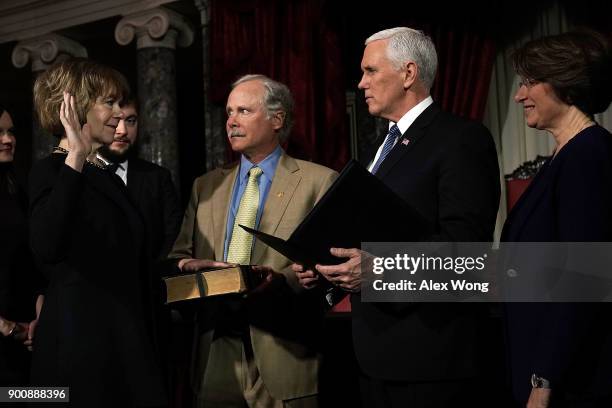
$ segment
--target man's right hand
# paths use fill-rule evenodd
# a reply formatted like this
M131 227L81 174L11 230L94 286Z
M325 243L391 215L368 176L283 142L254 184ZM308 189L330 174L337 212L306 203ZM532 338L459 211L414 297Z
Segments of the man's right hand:
M299 282L301 286L307 289L311 289L317 286L319 278L319 274L314 272L311 270L304 270L304 267L302 265L293 263L291 267L294 272L295 272Z
M233 264L213 260L205 259L189 259L182 263L179 261L179 267L182 272L194 273L199 271L203 269L213 268L217 268L230 267L235 265Z

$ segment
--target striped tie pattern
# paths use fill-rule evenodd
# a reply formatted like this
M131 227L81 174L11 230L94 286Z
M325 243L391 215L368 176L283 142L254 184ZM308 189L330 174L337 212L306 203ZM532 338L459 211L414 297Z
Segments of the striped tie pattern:
M258 180L262 173L261 169L257 167L253 167L249 172L249 178L244 192L241 198L237 214L235 219L226 262L248 265L250 261L253 238L253 236L238 226L240 224L254 229L259 203L259 189Z
M379 157L377 161L373 167L371 173L376 174L380 166L386 157L392 149L397 138L401 136L400 130L397 125L393 125L390 130L384 142L383 148Z

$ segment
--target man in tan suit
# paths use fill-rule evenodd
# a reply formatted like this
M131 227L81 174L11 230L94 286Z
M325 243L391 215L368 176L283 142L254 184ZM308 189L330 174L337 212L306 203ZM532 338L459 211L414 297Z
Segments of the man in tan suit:
M234 83L227 102L227 134L233 150L241 153L240 161L212 171L196 179L178 238L169 257L179 260L178 265L183 272L194 271L210 266L223 265L222 261L263 265L275 277L264 291L246 298L227 296L202 300L198 314L197 343L195 347L193 380L197 406L204 407L317 407L318 352L315 344L323 309L316 297L302 291L290 267L290 261L264 244L243 234L237 223L243 224L250 214L254 227L262 231L286 239L325 192L338 174L326 167L289 157L279 145L288 136L292 123L293 99L287 87L262 75L247 75Z

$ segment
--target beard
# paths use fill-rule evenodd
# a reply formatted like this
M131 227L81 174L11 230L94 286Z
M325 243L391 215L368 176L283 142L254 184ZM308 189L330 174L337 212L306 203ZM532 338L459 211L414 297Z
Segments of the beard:
M132 145L131 145L121 153L110 149L109 145L103 145L97 151L103 158L112 163L116 163L117 164L122 163L128 159L131 155Z

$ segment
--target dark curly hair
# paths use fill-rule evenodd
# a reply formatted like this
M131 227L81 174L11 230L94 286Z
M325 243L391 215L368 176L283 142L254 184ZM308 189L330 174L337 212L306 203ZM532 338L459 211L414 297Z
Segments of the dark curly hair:
M576 106L585 113L591 116L606 110L612 100L612 58L610 54L610 44L606 37L599 33L585 28L574 31L536 39L528 42L514 52L513 57L514 68L519 75L527 79L550 84L557 96L565 103Z

